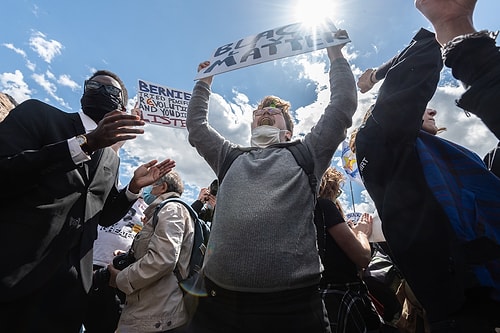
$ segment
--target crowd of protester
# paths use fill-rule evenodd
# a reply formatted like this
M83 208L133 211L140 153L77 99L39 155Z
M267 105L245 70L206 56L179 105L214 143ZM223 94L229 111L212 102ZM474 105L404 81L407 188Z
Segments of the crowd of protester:
M380 332L421 333L500 332L500 184L497 146L482 158L466 148L438 137L443 128L436 126L437 111L428 107L444 65L450 67L455 78L468 86L456 105L478 116L495 135L500 139L500 54L492 33L476 30L472 21L476 0L415 0L415 7L433 24L434 32L421 28L402 51L379 67L366 70L357 80L360 93L365 93L382 80L378 95L351 139L363 181L380 217L385 240L370 244L373 216L364 212L357 221L347 219L338 199L344 179L341 173L330 166L334 152L345 137L358 103L356 81L340 45L326 47L330 68L330 100L317 124L300 140L293 140L293 119L288 101L276 96L265 96L252 113L250 147L241 147L225 139L208 121L212 76L197 80L188 108L186 123L189 142L218 177L187 207L181 198L185 184L172 159L150 161L138 167L128 185L118 187L119 147L144 132L139 115L123 113L129 95L117 74L101 69L85 81L81 112L68 114L35 99L18 104L0 124L0 182L10 190L1 197L4 263L0 267L0 316L3 328L10 332L161 332L184 333L249 332ZM180 279L188 277L196 232L193 214L209 223L211 230L200 279L205 293L195 295L179 286ZM336 38L348 38L346 30L337 30ZM199 63L198 72L211 64L206 61Z

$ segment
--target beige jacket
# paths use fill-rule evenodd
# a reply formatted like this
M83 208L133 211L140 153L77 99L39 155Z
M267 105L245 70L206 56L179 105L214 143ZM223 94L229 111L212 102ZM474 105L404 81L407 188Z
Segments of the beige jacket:
M157 205L165 199L177 195L171 191L160 196L144 211L147 221L143 228L136 236L132 245L135 255L136 261L117 275L116 283L118 288L127 295L125 305L118 326L117 332L159 332L176 328L187 323L188 317L183 300L183 291L179 288L177 279L173 271L177 263L182 276L186 277L193 244L194 232L194 224L186 207L179 203L168 203L160 211L156 228L152 227L152 216Z

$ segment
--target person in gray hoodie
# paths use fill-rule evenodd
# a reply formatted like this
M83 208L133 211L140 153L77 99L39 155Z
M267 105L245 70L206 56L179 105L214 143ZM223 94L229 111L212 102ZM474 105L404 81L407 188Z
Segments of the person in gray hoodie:
M275 96L267 96L253 113L251 144L256 149L249 149L235 159L220 185L217 197L217 207L203 267L208 297L200 297L197 311L189 328L193 332L330 332L328 320L318 289L322 267L318 254L313 216L316 198L311 189L308 177L283 143L291 140L293 133L293 122L288 110L291 104ZM352 118L357 106L357 97L355 81L349 65L342 53L343 44L327 48L330 65L330 101L318 123L302 140L309 151L314 164L314 174L318 180L330 164L333 154L346 135L346 129L352 125ZM208 106L212 77L199 79L195 86L188 108L186 121L190 142L218 176L226 156L240 147L222 137L208 122ZM199 71L211 64L207 60L198 66ZM340 34L347 35L345 31L338 30Z

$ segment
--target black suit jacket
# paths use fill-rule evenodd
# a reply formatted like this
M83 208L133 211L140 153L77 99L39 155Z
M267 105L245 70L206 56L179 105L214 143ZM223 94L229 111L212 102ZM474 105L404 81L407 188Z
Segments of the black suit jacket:
M28 100L16 107L0 125L0 225L3 238L0 244L3 261L0 265L0 301L8 301L28 294L41 288L50 281L54 274L70 257L78 271L84 288L88 291L92 282L92 247L97 235L97 224L111 225L123 217L133 203L128 201L123 190L119 192L116 187L119 162L119 158L111 148L102 149L92 161L76 166L71 157L66 139L86 132L78 113L67 113L37 100Z

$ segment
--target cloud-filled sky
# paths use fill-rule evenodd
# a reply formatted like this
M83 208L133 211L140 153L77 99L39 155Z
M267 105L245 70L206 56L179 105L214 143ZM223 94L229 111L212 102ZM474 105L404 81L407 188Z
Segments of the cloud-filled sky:
M2 3L2 19L0 23L0 91L7 93L20 102L30 98L40 99L67 112L79 112L84 80L98 69L107 69L119 74L129 90L129 110L134 104L139 79L182 90L191 91L198 63L208 58L217 47L263 31L327 14L337 27L348 30L351 41L344 49L356 78L366 69L380 65L402 49L421 26L432 30L431 24L414 8L413 0L275 0L271 1L257 0L240 1L220 0L204 1L154 0L146 1L116 0L104 1L90 0L83 2L55 1L7 0ZM307 132L319 117L328 99L328 63L325 50L319 51L244 68L216 76L212 88L209 121L223 136L238 144L249 145L251 113L262 97L273 94L292 102L296 136ZM186 130L146 124L145 134L135 140L127 142L121 150L121 182L127 183L134 169L140 164L153 159L174 158L186 186L185 199L194 201L200 188L208 186L215 175L205 162L187 142ZM465 146L482 156L496 145L496 139L475 116L468 117L454 102L464 90L448 70L444 70L436 94L429 105L438 111L437 124L448 129L440 136ZM479 0L474 18L476 29L499 30L500 0ZM367 94L358 94L359 104L354 120L355 126L359 124L361 115L375 99L379 85ZM373 207L361 186L352 183L357 211L373 211ZM352 210L349 183L345 184L342 198L348 211ZM338 151L332 163L341 169Z

